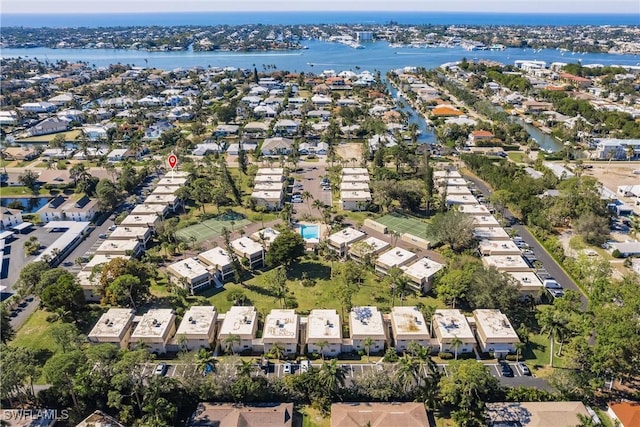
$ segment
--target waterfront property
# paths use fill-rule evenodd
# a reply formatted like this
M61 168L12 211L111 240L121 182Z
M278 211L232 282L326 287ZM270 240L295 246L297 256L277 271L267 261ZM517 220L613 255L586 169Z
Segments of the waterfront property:
M217 316L217 312L215 306L192 306L185 312L182 320L176 332L175 339L175 343L179 349L194 350L202 348L210 348L215 341L215 337Z
M477 309L473 311L473 317L475 321L475 330L478 344L479 344L480 351L494 354L496 358L500 359L511 353L515 353L516 349L516 344L520 341L508 318L499 310L494 309Z
M262 339L265 354L269 353L272 348L275 344L279 345L282 349L285 355L295 354L298 353L299 329L300 320L294 309L273 309L265 318Z
M135 315L134 310L125 308L110 308L107 312L102 315L87 336L89 342L99 344L107 343L114 344L123 349L128 348L132 333Z
M441 352L462 353L467 353L472 351L476 343L475 337L468 323L467 319L461 311L456 309L437 309L432 319L432 334L434 334Z
M222 325L218 334L218 341L223 348L232 350L234 352L243 352L252 350L253 341L256 337L258 322L258 314L255 306L232 306L226 313L219 316L222 320Z
M42 222L46 223L52 221L91 221L98 211L98 199L91 199L86 195L76 200L70 199L60 195L51 200L37 212Z
M142 344L151 352L159 354L167 354L169 341L173 338L176 330L175 322L176 318L175 312L171 309L151 309L139 318L138 324L135 328L131 338L132 345Z
M308 353L317 353L326 356L336 356L341 352L342 336L342 328L340 318L336 310L328 309L313 309L310 313L307 319L306 341Z
M422 313L414 306L412 307L402 306L393 307L390 315L395 347L396 351L403 352L407 350L410 343L415 342L421 345L425 348L431 347L431 338L429 329Z
M377 307L369 306L353 307L349 314L349 328L351 336L350 339L353 350L366 350L365 341L367 338L371 338L371 345L369 349L370 353L376 353L383 352L388 341L387 328L384 322L382 314Z

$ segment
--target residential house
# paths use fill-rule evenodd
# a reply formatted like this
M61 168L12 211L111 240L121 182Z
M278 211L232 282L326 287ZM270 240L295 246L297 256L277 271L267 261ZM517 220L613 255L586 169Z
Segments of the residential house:
M176 331L175 321L176 317L175 312L171 309L151 309L141 317L139 323L135 328L130 341L132 345L143 344L150 352L160 354L165 354L170 340L172 339Z
M525 113L538 113L543 111L552 110L553 108L553 104L549 102L531 101L526 101L521 104Z
M110 416L99 410L96 410L82 421L75 427L125 427L123 423L118 422L115 418Z
M335 357L341 352L342 336L342 328L340 318L336 310L330 309L315 309L310 312L307 320L306 337L307 353L315 353Z
M331 427L358 427L362 426L379 427L428 427L430 426L424 404L413 402L394 403L376 402L353 402L351 403L335 403L331 405Z
M366 234L363 232L350 227L344 229L330 235L328 241L328 247L333 250L341 257L347 256L347 251L349 246L358 241L366 237Z
M494 138L494 134L488 131L482 130L475 130L477 131L472 131L469 135L469 145L476 145L478 142L483 141L489 141L493 139Z
M385 323L382 314L377 307L369 306L353 307L349 315L349 328L351 335L350 339L353 350L366 350L365 340L371 338L371 344L369 349L370 353L383 353L388 339L387 334L388 328Z
M445 265L432 260L427 257L425 257L409 265L402 266L401 268L406 276L410 279L412 288L419 292L426 293L430 291L435 275L445 267Z
M248 237L244 236L230 242L231 247L237 256L241 258L245 258L249 264L249 268L252 269L257 265L264 265L265 252L263 246Z
M9 229L13 227L23 223L22 211L17 209L12 209L0 206L0 231Z
M87 336L89 342L97 344L102 344L106 343L118 345L122 349L128 348L133 329L135 314L134 309L122 308L110 308L107 312L102 315Z
M270 227L268 227L257 231L251 235L251 239L259 243L267 249L275 239L280 233L279 231Z
M591 416L583 403L578 401L556 401L554 402L503 402L487 403L485 413L488 427L518 426L519 427L558 427L577 426L581 424L580 416L591 419Z
M38 157L38 152L30 147L23 147L17 146L15 147L4 147L1 153L3 159L12 160L27 161L32 160Z
M157 139L165 132L174 128L174 127L171 123L164 121L160 121L150 126L145 130L144 135L144 139L148 140L152 140Z
M293 309L272 309L270 313L265 319L264 324L262 339L265 354L269 353L273 346L277 343L282 348L285 355L295 354L298 353L298 349L300 322L299 317Z
M403 352L407 350L411 342L416 342L426 349L431 347L431 338L429 329L422 313L414 306L393 306L391 312L390 317L394 340L394 346L397 352Z
M218 341L224 349L231 347L232 351L238 353L238 352L251 351L253 341L256 337L258 322L258 314L255 306L232 306L226 314L220 316L223 320L218 335Z
M107 138L107 128L102 125L86 125L81 128L84 135L91 141L95 141Z
M33 102L25 103L20 106L24 111L32 113L47 113L54 112L58 107L54 103L48 102L40 101L42 102Z
M633 427L640 426L640 403L631 401L621 401L623 402L609 403L608 406L607 414L614 423L618 423L622 427Z
M45 223L52 221L77 221L82 222L87 221L91 221L99 211L99 204L97 199L92 199L85 195L76 200L59 195L37 211L41 221Z
M465 114L456 108L450 105L441 104L435 107L431 110L431 115L437 117L444 117L461 116Z
M262 155L269 156L285 155L289 154L292 150L294 141L291 139L280 137L274 137L272 138L266 138L263 142L261 147L261 151Z
M240 127L240 126L237 125L221 124L215 128L214 135L216 137L223 137L236 136Z
M475 337L469 325L466 317L458 309L437 309L432 319L432 335L434 335L438 343L440 352L463 353L468 353L472 351L476 343Z
M275 122L273 127L273 131L276 135L285 136L291 136L295 135L298 131L299 123L293 120L285 119L281 119Z
M518 336L507 317L500 310L494 309L477 309L473 311L473 317L475 321L475 332L480 351L488 353L494 353L495 357L500 359L506 357L507 354L516 353L516 344L520 342Z
M628 158L633 159L640 156L640 139L628 139L606 138L602 138L593 140L596 144L595 149L592 155L592 158L601 159L608 159L610 158L618 160L625 160Z
M215 342L215 337L217 316L217 312L215 306L191 306L184 314L183 318L176 332L175 339L176 343L180 349L185 349L189 351L198 350L202 348L208 349L212 347Z
M186 289L192 294L211 285L211 275L208 267L195 258L188 258L176 262L168 266L167 270L175 279L175 281Z
M190 427L293 427L293 403L261 403L247 404L225 403L199 403L197 408L185 426Z
M44 120L32 127L28 129L29 136L35 136L51 134L61 132L68 130L69 126L69 122L65 120L61 119L57 117L51 117Z

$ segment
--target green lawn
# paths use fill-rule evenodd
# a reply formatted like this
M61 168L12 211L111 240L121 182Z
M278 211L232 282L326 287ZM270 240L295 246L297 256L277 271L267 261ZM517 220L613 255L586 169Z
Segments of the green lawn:
M42 310L37 310L32 314L16 333L15 339L10 342L12 346L29 348L35 350L42 350L57 351L57 346L53 340L49 332L52 325L62 322L57 321L53 323L48 322L46 318L52 314Z
M540 376L545 376L544 374L548 372L550 373L549 367L550 353L550 343L548 337L545 335L536 335L532 334L529 339L529 343L526 350L523 352L523 356L528 364L529 367L536 370L536 374ZM558 357L557 352L559 348L559 344L557 342L554 347L555 355L553 360L555 368L566 366L567 362L564 357Z
M292 268L289 274L289 289L298 303L297 312L308 312L315 308L335 309L341 314L341 306L337 297L337 292L340 285L337 281L328 279L331 268L330 263L322 260L311 260L307 259ZM244 293L256 307L259 312L267 312L274 308L280 308L279 302L274 299L268 292L264 274L258 273L255 277L246 281L244 286L239 284L227 283L222 290L210 290L204 293L211 303L216 306L219 312L226 312L233 305L233 301L228 301L227 296L230 292L238 290ZM392 302L388 290L379 278L372 273L366 271L364 282L352 300L353 306L364 305L373 305L384 311L390 309ZM414 305L419 302L441 307L442 303L433 298L410 295L402 303L397 297L394 305ZM306 272L310 278L317 278L317 284L312 287L303 287L300 280L302 272Z
M21 186L2 186L0 189L0 197L20 196L21 197L30 197L34 195L27 187ZM48 195L49 191L43 188L39 188L39 195Z
M78 130L72 130L66 132L43 135L25 138L24 139L16 140L16 143L28 143L26 142L35 143L47 143L54 139L56 136L61 134L64 135L67 142L71 142L75 141L82 131Z
M512 152L508 152L508 158L513 161L517 163L524 163L527 157L525 153L517 151L510 151Z
M400 213L395 212L374 220L380 223L386 225L388 229L402 234L406 233L428 240L427 231L427 223L423 220Z

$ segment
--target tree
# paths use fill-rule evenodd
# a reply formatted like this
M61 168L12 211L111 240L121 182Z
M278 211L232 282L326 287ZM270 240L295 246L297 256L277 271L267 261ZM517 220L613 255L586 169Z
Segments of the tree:
M452 340L451 339L450 345L454 348L454 352L455 360L457 360L458 355L458 351L461 345L463 345L463 341L456 335L455 334Z
M210 203L213 199L212 186L208 179L202 178L197 178L193 183L191 187L190 194L196 202L200 203L203 213L205 213L205 207L206 203Z
M609 222L608 218L597 215L592 212L584 212L575 222L573 227L576 232L581 235L587 243L600 246L607 240L610 234Z
M62 276L54 283L45 288L41 295L42 302L49 311L62 313L63 315L68 314L75 317L85 304L84 291L72 275L67 274Z
M78 328L74 324L68 323L62 323L52 326L50 334L54 342L61 348L62 352L67 352L75 350L81 350L83 345L86 341L86 337L82 335Z
M34 171L28 170L22 174L18 177L18 181L24 186L28 188L32 193L36 197L39 193L39 187L38 176Z
M304 190L301 195L302 199L306 201L307 206L310 212L310 210L311 210L309 202L314 199L311 193L307 190Z
M554 347L555 342L561 339L566 330L566 319L556 310L550 307L545 307L545 309L539 312L536 317L537 317L540 328L540 332L548 336L550 343L550 366L553 367Z
M103 303L112 305L136 308L137 306L137 302L143 294L148 295L148 288L144 290L139 278L129 274L125 274L112 281L105 290L105 294L103 298Z
M0 342L4 344L9 341L12 340L15 335L15 332L10 322L10 317L6 307L3 303L0 307Z
M266 273L265 274L265 282L268 287L269 291L276 301L280 301L281 308L285 307L287 297L289 293L287 282L286 271L284 266L279 266Z
M121 258L116 258L103 266L100 274L99 283L99 291L102 297L103 303L135 308L145 301L149 298L150 279L154 273L153 268L149 265L133 259L126 260Z
M452 413L454 420L460 425L484 425L485 421L483 416L484 402L491 401L500 388L497 378L493 377L485 365L474 360L452 361L447 368L449 375L440 378L439 387L443 401L450 409L455 409ZM469 424L460 422L467 419Z
M396 377L407 393L419 384L420 378L420 360L410 355L406 354L399 358L397 364Z
M367 356L367 361L369 364L370 360L370 354L371 346L372 346L374 342L372 338L370 337L366 337L363 341L363 345L365 349Z
M460 252L473 246L474 240L473 231L475 227L472 217L456 210L451 210L446 212L437 214L433 217L431 222L427 226L427 233L431 236L438 242L448 244L453 251Z
M74 407L78 409L81 408L77 393L76 380L76 373L86 366L86 358L81 350L74 350L69 352L62 352L54 354L45 364L43 368L43 373L46 379L57 392L61 396L70 396Z
M324 362L319 370L317 377L319 383L324 389L328 391L332 401L338 395L340 388L344 386L346 377L345 373L341 366L337 364L337 359L333 359L329 362Z
M231 351L233 355L234 353L235 355L235 348L241 343L241 339L239 335L235 334L229 334L223 339L223 343L225 347L226 351Z
M271 347L269 353L270 355L278 360L281 360L284 356L284 349L281 344L277 343L279 342L274 342Z
M299 258L303 256L305 252L305 242L301 235L291 230L287 229L280 233L271 244L268 250L266 258L267 264L273 266L282 265L288 269L291 264L298 262Z
M97 195L99 204L101 209L108 211L115 209L120 200L120 192L114 182L106 178L102 178L98 183L96 187L96 195Z
M26 264L21 271L19 277L19 283L18 288L20 293L24 296L34 293L39 283L44 272L51 270L51 266L46 261L38 261Z

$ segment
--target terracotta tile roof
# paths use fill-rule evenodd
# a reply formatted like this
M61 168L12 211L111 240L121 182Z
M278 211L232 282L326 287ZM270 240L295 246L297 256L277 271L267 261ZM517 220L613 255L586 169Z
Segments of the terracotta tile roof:
M623 427L635 427L640 426L640 403L634 402L622 402L618 403L609 404L609 406L616 416L620 422Z
M432 115L439 116L458 116L463 115L463 112L454 108L450 106L449 106L441 105L443 106L438 106L433 109L432 111Z
M478 130L472 132L472 136L477 137L491 137L495 136L490 132L485 130Z

